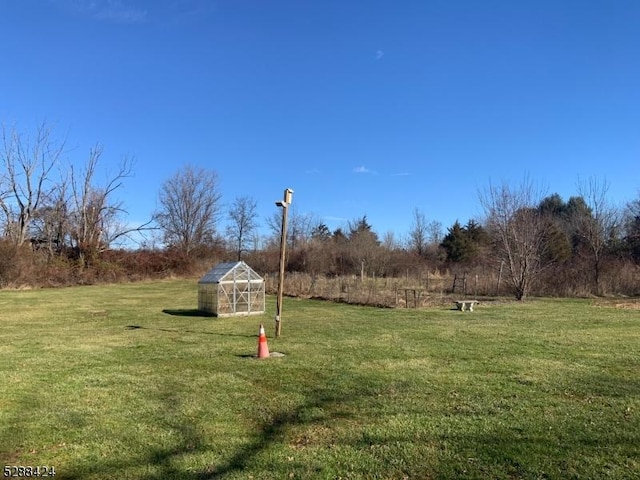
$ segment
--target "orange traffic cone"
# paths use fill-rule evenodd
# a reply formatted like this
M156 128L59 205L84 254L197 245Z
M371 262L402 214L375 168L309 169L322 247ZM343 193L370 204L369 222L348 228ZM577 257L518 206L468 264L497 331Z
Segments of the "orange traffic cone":
M260 324L259 334L258 347L258 352L257 357L261 359L264 358L269 358L270 355L267 343L267 340L263 324Z

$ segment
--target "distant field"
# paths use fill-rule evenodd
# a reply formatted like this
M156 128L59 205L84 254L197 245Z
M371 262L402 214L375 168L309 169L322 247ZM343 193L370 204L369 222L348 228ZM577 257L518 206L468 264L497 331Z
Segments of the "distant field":
M181 280L121 285L0 292L0 466L55 466L57 479L309 479L551 478L555 479L640 478L640 310L587 300L537 300L480 305L473 314L441 307L426 309L381 309L285 298L282 338L273 338L273 298L269 298L266 316L218 319L199 316L193 311L197 303L196 283ZM258 326L265 322L270 349L287 354L282 359L255 360Z

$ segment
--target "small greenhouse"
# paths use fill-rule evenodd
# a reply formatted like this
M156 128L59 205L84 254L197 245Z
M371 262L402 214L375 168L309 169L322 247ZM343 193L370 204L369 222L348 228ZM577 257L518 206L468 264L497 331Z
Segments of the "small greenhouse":
M220 317L260 314L265 313L265 280L243 261L221 263L217 265L202 277L198 284L198 309Z

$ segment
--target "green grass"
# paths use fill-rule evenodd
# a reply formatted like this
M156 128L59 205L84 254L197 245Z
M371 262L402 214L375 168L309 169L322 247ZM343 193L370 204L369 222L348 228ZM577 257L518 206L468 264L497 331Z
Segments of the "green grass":
M589 300L533 300L526 303L483 304L473 313L437 308L425 310L371 308L285 298L282 338L273 338L273 298L265 316L219 319L194 315L197 299L195 281L161 282L48 290L0 291L0 465L54 465L59 479L154 479L407 478L555 478L559 479L640 478L640 311L595 306ZM270 350L286 353L285 358L256 360L258 324L266 325Z

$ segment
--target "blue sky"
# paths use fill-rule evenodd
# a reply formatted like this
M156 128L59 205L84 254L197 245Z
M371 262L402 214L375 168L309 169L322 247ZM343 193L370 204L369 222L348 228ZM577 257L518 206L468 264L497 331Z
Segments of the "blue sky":
M69 160L83 162L96 141L105 146L101 167L112 172L125 154L134 157L134 175L118 193L133 223L145 221L155 209L160 184L187 162L217 171L225 204L245 194L257 200L262 220L273 213L285 187L293 188L296 211L315 214L333 229L366 214L377 233L393 231L399 239L408 233L416 207L445 227L481 215L477 192L491 181L519 182L526 173L566 199L576 193L577 177L606 176L611 185L611 200L621 203L637 197L640 186L640 2L633 0L525 0L289 1L271 0L0 0L0 30L2 70L0 77L0 121L26 131L47 120L67 142Z

